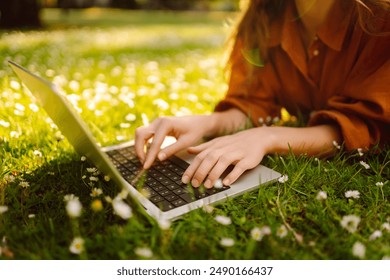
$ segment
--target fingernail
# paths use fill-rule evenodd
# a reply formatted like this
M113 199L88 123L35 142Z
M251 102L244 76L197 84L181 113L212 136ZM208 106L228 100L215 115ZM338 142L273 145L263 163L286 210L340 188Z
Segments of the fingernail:
M224 181L223 179L223 183L225 186L229 186L230 184L230 180L229 179L225 179Z
M160 161L164 161L166 158L166 154L162 152L161 151L158 155L158 157Z
M186 175L185 174L182 178L182 182L185 184L188 184L189 182L189 177Z
M207 188L211 188L212 186L211 184L211 180L209 179L207 179L204 184L205 187Z
M197 179L193 179L191 182L192 186L195 187L199 187L199 183Z

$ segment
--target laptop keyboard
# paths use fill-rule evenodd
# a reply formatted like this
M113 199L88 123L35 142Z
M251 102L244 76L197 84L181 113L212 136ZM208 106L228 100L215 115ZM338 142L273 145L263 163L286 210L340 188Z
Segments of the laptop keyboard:
M143 194L147 196L149 200L163 211L168 211L181 206L217 193L229 189L229 186L224 186L221 188L215 188L207 189L202 187L198 188L194 188L181 182L181 178L189 164L180 158L173 156L164 161L156 161L149 170L143 170L142 165L135 153L133 146L123 148L106 152L113 163L126 181L136 188Z

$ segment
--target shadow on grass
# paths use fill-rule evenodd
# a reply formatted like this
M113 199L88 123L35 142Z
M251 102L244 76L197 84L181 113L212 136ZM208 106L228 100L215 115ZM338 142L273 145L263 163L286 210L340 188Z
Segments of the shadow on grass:
M114 214L112 207L105 197L113 198L122 190L112 182L106 182L102 179L92 185L88 178L94 175L86 170L91 167L88 163L74 159L74 154L72 159L56 159L46 163L37 169L31 172L14 173L15 181L2 186L8 208L7 214L0 215L0 238L4 238L3 245L10 248L12 255L7 257L19 259L68 259L78 257L69 253L68 248L71 240L78 235L86 238L111 239L112 233L105 232L117 228L137 225L136 228L143 230L151 227L150 220L141 212L137 211L137 206L128 200L133 209L133 218L128 221L123 220ZM64 197L70 194L76 195L83 206L82 215L78 218L71 218L67 216ZM95 197L90 196L94 187L103 189L103 194ZM97 211L92 209L92 202L97 200L102 203L102 208ZM106 252L103 258L117 258L117 255ZM22 187L20 182L27 182L28 186ZM0 255L0 259L7 256ZM104 234L108 236L103 238Z

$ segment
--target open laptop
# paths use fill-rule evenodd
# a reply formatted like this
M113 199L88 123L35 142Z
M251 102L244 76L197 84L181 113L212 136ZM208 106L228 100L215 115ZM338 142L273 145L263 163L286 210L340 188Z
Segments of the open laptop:
M193 188L182 183L181 176L193 157L184 151L162 162L157 161L149 171L142 170L142 166L135 154L132 141L113 146L101 148L97 143L89 129L70 103L58 90L54 84L34 74L12 61L8 61L10 66L36 98L40 106L44 108L49 116L80 155L86 156L90 162L96 166L103 173L109 176L120 186L126 189L132 197L142 205L148 214L158 220L173 220L190 211L208 204L213 204L255 189L261 185L275 181L281 175L277 172L261 165L244 173L238 180L229 186L221 186L210 189ZM169 145L169 139L163 145Z

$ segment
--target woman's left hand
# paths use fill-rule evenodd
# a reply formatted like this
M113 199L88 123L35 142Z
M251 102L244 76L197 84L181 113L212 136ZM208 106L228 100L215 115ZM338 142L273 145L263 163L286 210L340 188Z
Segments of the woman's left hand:
M198 187L203 183L206 188L212 188L217 180L230 165L234 165L233 169L223 180L223 185L229 185L236 181L243 172L247 170L255 167L260 163L264 156L268 151L269 138L264 127L259 127L246 130L230 135L219 137L197 146L188 148L188 152L197 155L192 162L183 175L182 181L185 183L191 182L194 187Z

